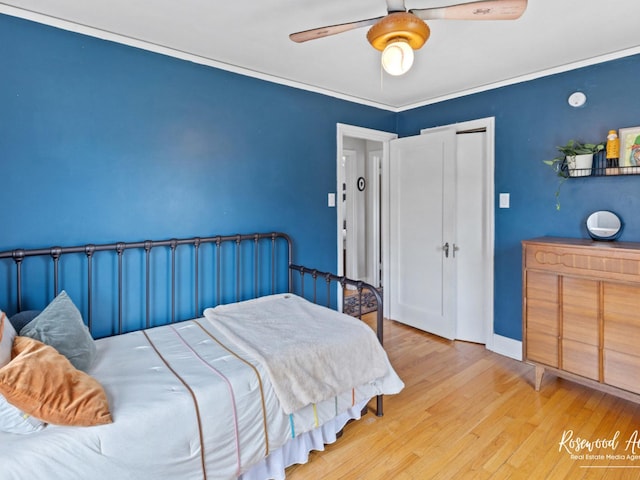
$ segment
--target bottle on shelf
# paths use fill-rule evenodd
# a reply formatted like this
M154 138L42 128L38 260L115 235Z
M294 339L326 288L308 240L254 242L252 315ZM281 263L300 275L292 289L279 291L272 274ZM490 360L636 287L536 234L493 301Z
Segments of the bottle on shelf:
M610 130L607 136L606 149L606 169L605 171L606 175L619 175L619 148L620 142L617 134L615 130Z

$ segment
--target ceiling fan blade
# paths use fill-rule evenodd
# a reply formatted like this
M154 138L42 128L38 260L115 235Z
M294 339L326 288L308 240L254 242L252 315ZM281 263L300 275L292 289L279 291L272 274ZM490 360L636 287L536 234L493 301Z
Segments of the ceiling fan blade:
M310 40L321 38L345 32L354 29L375 24L384 17L378 17L365 20L329 26L307 30L295 33L289 35L290 39L295 42L300 43Z
M511 20L519 18L524 12L527 6L527 0L485 0L468 3L460 4L437 8L415 9L411 9L410 12L423 20L448 19L455 20Z
M406 12L405 0L386 0L388 13L399 12Z

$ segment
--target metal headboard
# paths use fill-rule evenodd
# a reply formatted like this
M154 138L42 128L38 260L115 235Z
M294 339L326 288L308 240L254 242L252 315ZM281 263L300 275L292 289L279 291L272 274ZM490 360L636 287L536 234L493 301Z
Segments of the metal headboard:
M272 232L134 242L125 242L31 249L17 249L0 252L0 307L10 315L27 309L42 310L64 288L72 297L94 337L107 336L193 318L201 315L205 307L240 301L265 295L288 292L295 293L313 302L335 308L339 291L344 292L346 286L355 287L360 301L359 317L362 318L362 294L367 290L372 293L377 303L376 333L381 345L383 341L383 312L381 295L371 284L294 264L292 260L292 241L288 235L280 232ZM378 397L377 414L382 416L382 397ZM318 282L324 283L325 288L318 288ZM156 304L169 306L156 308Z
M155 241L126 242L32 249L17 249L0 252L0 259L13 261L15 282L8 281L5 290L14 290L13 294L4 295L10 298L0 304L6 310L12 310L6 306L12 304L17 312L25 310L23 275L23 266L30 257L49 257L51 272L43 272L50 277L53 284L51 293L44 298L47 303L61 291L61 257L73 254L79 254L85 257L86 312L84 317L90 329L94 326L94 260L99 252L112 252L118 260L115 275L117 279L117 333L123 333L124 260L126 251L144 250L144 306L145 328L151 327L151 314L152 268L151 253L161 247L169 249L170 313L169 322L187 318L177 318L176 284L178 275L177 260L179 248L190 247L193 253L192 264L192 277L193 311L189 318L198 314L200 308L285 291L298 293L305 298L305 275L311 277L313 293L311 300L315 303L324 302L329 308L335 308L332 292L337 282L343 290L346 286L355 287L360 297L366 289L373 294L379 307L383 304L378 290L366 283L299 265L292 264L292 243L289 235L279 232L171 239ZM206 304L202 302L201 284L203 267L200 253L205 245L212 245L214 249L213 257L215 296L204 295ZM233 257L225 259L234 263L231 273L233 277L234 296L223 298L222 285L230 280L228 273L223 280L223 244L232 243L235 249ZM242 249L248 248L247 243L251 248L254 259L249 259L253 268L243 268L243 259ZM284 274L278 271L278 262L288 267L286 283L277 280ZM382 343L382 307L378 309L377 329ZM250 276L253 285L251 292L247 294L246 276ZM326 292L318 292L318 281L325 282ZM294 270L300 273L300 280L294 284L292 275ZM267 242L268 250L261 249L261 244ZM42 305L29 305L28 308L40 308ZM285 247L279 248L278 242L282 242ZM74 283L81 280L73 277ZM363 313L360 307L359 316Z
M155 241L127 242L33 249L17 249L0 252L0 260L8 260L13 266L2 265L6 272L0 279L0 299L7 298L1 303L3 309L9 312L13 309L18 312L28 309L41 309L63 289L85 290L81 293L86 305L81 310L89 329L93 331L95 317L96 283L116 282L117 300L117 329L106 334L124 333L125 280L127 255L134 251L142 252L142 266L139 270L143 278L137 279L144 287L144 328L153 326L151 316L154 285L160 276L166 277L166 271L152 276L154 264L153 253L162 250L159 256L164 256L168 249L168 286L159 288L167 290L170 315L160 322L166 323L198 316L204 307L291 290L291 274L288 267L292 259L292 249L290 236L280 232L172 239ZM49 258L48 262L39 264L39 273L32 275L39 277L35 284L42 284L41 289L50 292L44 296L44 302L25 297L25 269L28 259L33 257ZM190 311L178 313L177 284L180 280L189 282L193 302ZM61 273L63 261L73 256L84 256L84 287L77 286L82 282L79 271L65 276ZM96 272L96 261L100 252L109 252L117 258L117 265L104 267L100 270L114 270L106 272ZM211 246L206 261L211 263L204 268L203 251L206 246ZM204 291L202 284L207 282L215 288ZM189 265L185 267L179 263L186 255ZM10 270L14 271L14 280L10 280ZM184 270L190 270L192 275L185 275ZM227 248L229 244L233 246L232 251ZM253 290L249 286L250 281L253 285Z

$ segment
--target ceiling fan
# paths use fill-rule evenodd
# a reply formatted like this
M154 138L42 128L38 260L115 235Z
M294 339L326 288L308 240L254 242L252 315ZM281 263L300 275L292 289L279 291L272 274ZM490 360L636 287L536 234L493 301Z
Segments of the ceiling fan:
M382 51L382 66L390 75L400 75L406 73L413 63L413 51L421 48L430 36L430 30L425 20L513 20L519 18L524 12L527 6L527 0L484 0L434 8L413 9L407 10L405 6L405 0L386 0L387 8L387 15L369 19L312 29L294 33L288 37L295 42L300 43L341 33L366 26L371 26L367 34L368 41L376 49Z

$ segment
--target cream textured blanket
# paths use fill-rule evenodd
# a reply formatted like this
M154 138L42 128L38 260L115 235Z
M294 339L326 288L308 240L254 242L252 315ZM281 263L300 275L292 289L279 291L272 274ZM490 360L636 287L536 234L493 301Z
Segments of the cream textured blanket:
M266 368L284 411L288 414L309 404L320 402L355 387L389 375L395 377L392 390L384 393L396 393L404 386L391 367L385 352L371 328L359 320L325 307L319 306L293 294L279 294L233 304L205 309L204 316L240 347L258 359Z

